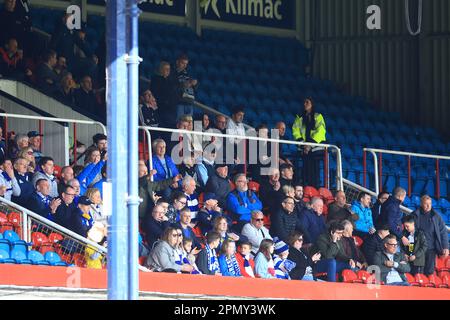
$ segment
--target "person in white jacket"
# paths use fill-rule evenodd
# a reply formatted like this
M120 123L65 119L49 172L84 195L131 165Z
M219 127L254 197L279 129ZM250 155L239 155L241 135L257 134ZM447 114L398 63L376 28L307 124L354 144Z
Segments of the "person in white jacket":
M11 201L12 194L17 197L21 195L21 190L17 180L14 173L13 166L10 160L5 160L0 166L0 196L3 196L7 200Z
M242 230L241 234L247 237L249 241L252 245L251 254L254 259L259 249L261 243L263 239L268 239L272 240L272 236L270 234L268 229L264 225L264 216L262 212L256 210L251 213L251 220L249 223L245 224Z

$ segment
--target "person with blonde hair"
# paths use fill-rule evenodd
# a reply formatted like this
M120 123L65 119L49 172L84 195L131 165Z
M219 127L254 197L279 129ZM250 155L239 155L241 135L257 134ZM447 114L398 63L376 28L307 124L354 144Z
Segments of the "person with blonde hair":
M100 192L100 190L96 188L90 188L86 190L85 196L90 199L93 204L91 206L91 211L93 215L93 218L95 222L99 222L103 224L106 228L108 225L108 215L104 212L103 208L103 204Z

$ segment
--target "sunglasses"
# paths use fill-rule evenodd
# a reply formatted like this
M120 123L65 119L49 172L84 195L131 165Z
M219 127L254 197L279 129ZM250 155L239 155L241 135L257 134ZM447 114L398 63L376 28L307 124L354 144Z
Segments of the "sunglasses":
M265 221L264 220L264 219L252 219L259 222Z
M398 246L397 242L396 244L387 243L387 245L392 246L396 246L394 247Z

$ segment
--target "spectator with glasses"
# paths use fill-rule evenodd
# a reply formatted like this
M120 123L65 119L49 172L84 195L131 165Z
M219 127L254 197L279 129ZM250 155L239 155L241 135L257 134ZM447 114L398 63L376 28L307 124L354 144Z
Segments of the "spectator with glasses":
M315 264L319 261L321 257L321 253L316 253L310 257L306 251L302 249L303 243L303 233L299 231L293 231L288 238L288 243L290 247L288 259L294 262L295 266L289 273L290 278L294 280L315 281L313 271Z
M177 231L176 227L169 226L162 235L161 240L156 242L148 257L146 264L149 269L153 271L162 272L170 272L174 273L181 272L185 272L189 273L193 271L193 266L186 264L176 264L179 257L178 253L176 249L180 237L182 237L182 233Z
M28 164L27 171L30 173L34 173L35 171L36 165L36 161L34 156L34 152L32 148L30 147L28 147L23 149L18 153L18 157L21 158L27 159L29 163Z
M251 215L251 221L245 225L242 230L242 235L247 237L252 246L251 253L252 257L255 257L259 249L261 243L263 239L268 239L272 240L272 237L268 229L264 225L264 216L262 212L258 210L254 210Z
M58 207L53 217L54 222L66 228L70 227L71 220L70 220L72 216L78 214L78 206L74 203L74 199L76 195L74 188L70 186L66 185L63 189L59 198L61 200L61 204Z
M384 240L384 250L381 252L377 252L374 259L374 264L380 268L381 272L381 281L388 285L403 286L410 286L404 274L410 272L410 266L404 258L403 253L397 251L398 245L397 236L394 234L389 234Z
M179 220L180 216L180 212L187 204L187 196L183 193L179 191L175 191L174 194L172 203L170 204L166 213L167 220L171 223L175 223Z
M288 241L289 234L295 230L302 231L302 227L294 210L295 208L295 201L293 197L287 196L282 202L280 210L275 214L271 216L271 228L270 230L272 235L284 241Z

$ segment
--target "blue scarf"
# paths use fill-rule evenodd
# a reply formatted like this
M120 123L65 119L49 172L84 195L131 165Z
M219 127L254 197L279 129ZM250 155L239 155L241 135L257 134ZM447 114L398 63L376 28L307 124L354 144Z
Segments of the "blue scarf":
M6 189L6 191L11 191L13 190L12 185L11 183L10 183L12 179L9 176L5 171L2 171L2 175L4 178L9 184L9 188Z
M235 256L236 255L232 255L229 259L225 254L225 260L227 265L227 269L230 274L234 276L241 276L239 265Z
M210 248L209 244L206 244L205 249L206 249L207 257L208 258L207 261L208 270L210 270L212 272L219 272L220 270L218 261L215 250Z

